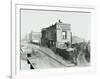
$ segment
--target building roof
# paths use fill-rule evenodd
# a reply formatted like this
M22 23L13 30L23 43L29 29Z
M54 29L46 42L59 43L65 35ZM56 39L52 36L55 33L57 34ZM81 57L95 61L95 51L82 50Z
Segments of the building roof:
M62 27L64 27L70 30L72 28L70 26L72 25L68 23L64 23L60 20L57 21L59 22L57 22L54 24L53 24L50 26L46 28L43 28L42 31L44 31L51 28L56 27L56 25L65 25Z

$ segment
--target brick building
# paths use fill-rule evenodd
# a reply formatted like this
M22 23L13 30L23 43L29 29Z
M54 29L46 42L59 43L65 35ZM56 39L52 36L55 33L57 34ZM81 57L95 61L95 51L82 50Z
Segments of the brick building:
M46 46L50 48L54 51L56 51L56 48L60 48L63 49L67 47L71 45L71 24L67 24L62 22L59 20L59 21L55 23L55 24L48 27L47 28L43 28L41 32L42 36L41 37L41 44L44 46ZM66 45L67 43L67 46Z

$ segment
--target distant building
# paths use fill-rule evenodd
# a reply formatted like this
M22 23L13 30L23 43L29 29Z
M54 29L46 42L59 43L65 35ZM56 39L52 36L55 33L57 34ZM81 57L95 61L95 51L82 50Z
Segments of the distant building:
M39 32L33 32L33 31L29 33L29 41L33 43L40 44L41 42L41 33Z
M72 36L72 44L82 43L86 41L84 39L77 36Z
M70 47L71 43L71 24L64 23L59 20L59 21L55 23L55 24L50 26L46 28L43 28L41 32L42 33L41 38L41 44L44 46L46 46L50 48L55 51L56 51L56 48L63 48L67 47L66 44L68 43Z

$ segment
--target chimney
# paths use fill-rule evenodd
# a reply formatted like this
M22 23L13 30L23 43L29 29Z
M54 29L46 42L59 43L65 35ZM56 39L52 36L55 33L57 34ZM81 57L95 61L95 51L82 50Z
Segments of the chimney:
M60 19L57 21L60 23L62 23Z

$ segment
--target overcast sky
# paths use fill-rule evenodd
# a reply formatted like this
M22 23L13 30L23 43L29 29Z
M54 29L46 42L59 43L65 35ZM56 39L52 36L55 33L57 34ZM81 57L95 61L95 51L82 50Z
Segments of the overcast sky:
M66 23L71 24L71 30L73 34L73 35L78 36L85 39L86 40L90 40L90 13L85 13L69 12L63 12L51 11L47 11L31 10L21 10L21 38L24 38L26 34L32 31L37 32L41 32L41 29L49 26L53 24L59 20L59 18L62 22Z

